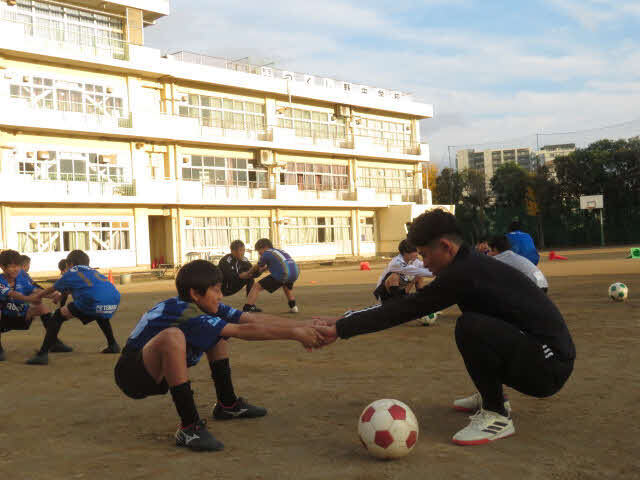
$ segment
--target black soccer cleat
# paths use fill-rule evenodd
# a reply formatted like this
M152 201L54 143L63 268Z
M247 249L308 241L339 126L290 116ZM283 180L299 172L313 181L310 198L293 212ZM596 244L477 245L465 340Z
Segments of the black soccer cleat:
M218 402L214 407L212 415L215 420L229 420L237 418L256 418L265 416L267 412L266 408L250 405L247 401L240 396L233 405L229 407L225 407Z
M114 344L111 344L101 351L101 353L106 354L117 354L121 352L121 348L120 347L117 343L112 343Z
M43 353L37 352L33 357L26 361L26 364L33 365L48 365L48 355L47 353Z
M256 313L261 313L262 311L263 310L259 308L254 305L248 305L248 304L243 307L243 312Z
M195 451L220 451L224 449L224 444L216 439L206 428L206 421L201 419L197 422L187 427L182 427L178 429L175 435L176 443L177 446L185 447Z
M55 344L53 345L49 351L49 352L54 353L69 353L73 351L73 348L65 344L60 340L57 340Z

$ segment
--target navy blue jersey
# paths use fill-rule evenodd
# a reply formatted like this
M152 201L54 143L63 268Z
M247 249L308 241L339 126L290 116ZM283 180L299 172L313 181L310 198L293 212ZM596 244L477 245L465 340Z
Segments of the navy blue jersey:
M13 316L18 315L24 315L28 309L29 304L20 300L12 299L8 297L9 292L12 290L26 296L31 295L35 289L39 288L33 282L28 274L21 269L16 278L14 288L10 287L9 282L4 274L0 275L0 304L2 304L2 315L9 315Z
M539 262L539 255L534 244L532 237L528 234L521 231L514 231L506 234L511 245L511 250L516 253L528 259L536 266Z
M224 304L219 304L218 312L214 315L202 311L196 304L183 301L176 296L157 304L150 310L143 315L129 337L126 346L127 350L140 351L154 337L163 330L173 327L178 328L184 333L187 345L187 367L196 365L204 353L218 343L222 329L229 323L238 323L242 312Z
M278 249L267 249L261 256L258 262L258 265L262 266L266 265L272 277L281 283L295 282L299 275L299 269L296 263L288 253Z
M110 283L106 277L90 267L81 265L82 266L75 266L66 272L55 282L54 287L57 291L64 292L70 292L73 297L74 303L83 313L101 318L110 318L116 311L120 302L120 295L114 285Z

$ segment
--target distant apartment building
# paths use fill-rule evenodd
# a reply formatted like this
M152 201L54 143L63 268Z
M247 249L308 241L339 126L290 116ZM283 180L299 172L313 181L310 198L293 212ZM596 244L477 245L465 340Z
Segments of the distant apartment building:
M481 151L476 151L472 149L459 150L456 154L456 162L458 170L471 169L484 173L487 185L489 187L491 179L499 167L503 164L513 161L528 171L532 171L536 168L538 160L536 153L531 147L523 147L521 148L499 149L489 149Z
M546 145L541 148L538 154L538 157L541 165L543 164L549 168L551 172L555 174L555 162L556 158L568 155L576 150L576 145L572 143L570 144L566 144Z

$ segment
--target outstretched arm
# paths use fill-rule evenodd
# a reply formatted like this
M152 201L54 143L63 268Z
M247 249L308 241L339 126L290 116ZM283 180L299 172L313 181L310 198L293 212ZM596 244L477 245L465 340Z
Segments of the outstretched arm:
M266 324L277 327L292 328L303 326L308 326L313 324L313 321L302 322L298 320L289 319L273 315L258 313L243 312L239 320L239 324Z
M253 323L235 324L229 323L221 330L220 335L227 337L234 337L250 341L255 340L294 340L299 342L307 349L316 348L322 346L324 342L321 334L313 328L309 326L287 327L274 326L260 323Z

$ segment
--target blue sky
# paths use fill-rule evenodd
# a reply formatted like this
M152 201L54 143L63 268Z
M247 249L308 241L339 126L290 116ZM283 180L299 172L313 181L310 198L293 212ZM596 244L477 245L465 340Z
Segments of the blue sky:
M171 0L172 14L146 30L146 44L163 49L186 49L218 56L273 59L279 67L411 92L422 101L435 105L436 117L422 122L423 139L431 144L433 162L444 163L448 145L471 144L525 136L537 132L579 130L640 118L640 0L542 0L526 1L464 0L325 0L321 1L247 0L240 2L193 0Z

